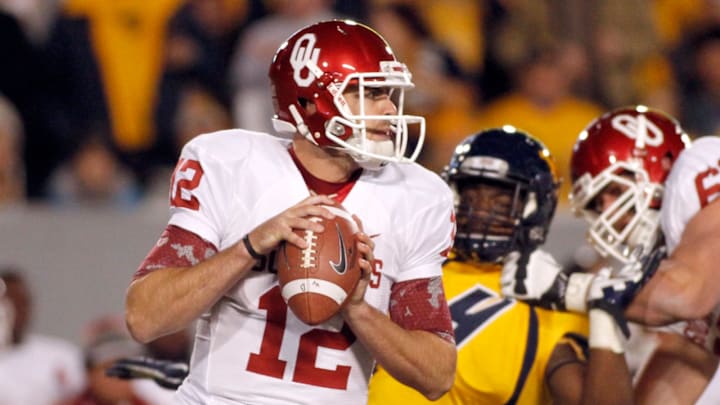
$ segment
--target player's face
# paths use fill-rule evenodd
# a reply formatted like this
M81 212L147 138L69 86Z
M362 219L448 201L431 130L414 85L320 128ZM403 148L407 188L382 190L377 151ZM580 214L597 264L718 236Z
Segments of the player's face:
M346 100L350 109L353 114L359 114L363 110L364 115L393 115L397 114L397 109L391 97L391 90L387 88L379 88L365 87L363 91L362 98L357 86L351 86L344 94ZM392 139L392 133L389 121L376 121L366 120L367 131L367 135L370 140L380 141ZM361 103L364 103L364 109L361 109Z
M457 210L457 217L458 227L462 227L471 233L485 233L504 236L511 236L513 228L514 189L497 185L476 183L463 186L460 192L460 204Z
M591 201L590 206L598 215L608 210L617 199L627 191L628 186L624 184L613 182L611 182ZM614 226L616 230L621 231L629 223L635 212L629 211L622 216L618 221L614 222ZM632 179L632 175L627 174L622 176Z

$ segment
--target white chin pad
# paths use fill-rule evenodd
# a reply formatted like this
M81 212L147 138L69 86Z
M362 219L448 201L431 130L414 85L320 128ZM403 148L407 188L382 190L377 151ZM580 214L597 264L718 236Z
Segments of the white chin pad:
M392 140L377 141L369 140L369 139L365 141L364 145L355 138L353 138L347 141L348 143L369 154L374 154L386 157L393 157L395 153L395 148ZM375 158L355 152L350 152L350 154L357 163L362 167L369 170L377 170L384 166L388 162L381 159Z
M368 140L366 142L366 150L371 153L384 156L391 157L394 155L394 146L393 141L389 140L378 141Z
M367 140L365 144L365 150L366 152L388 157L394 157L394 146L393 142L389 140L381 141L377 141ZM369 170L378 170L385 166L388 162L380 159L368 156L359 156L356 154L352 154L357 163L363 168Z

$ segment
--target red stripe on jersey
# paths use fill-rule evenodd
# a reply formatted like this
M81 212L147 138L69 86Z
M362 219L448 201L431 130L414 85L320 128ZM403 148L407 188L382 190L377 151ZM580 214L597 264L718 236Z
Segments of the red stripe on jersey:
M407 281L394 284L391 291L390 306L390 316L392 320L404 328L410 330L424 330L435 334L454 344L454 336L451 317L440 277L434 277Z
M203 239L194 233L174 225L168 225L161 235L155 245L148 254L135 273L133 279L139 278L150 272L161 268L170 267L187 267L192 266L216 254L218 250L213 244Z

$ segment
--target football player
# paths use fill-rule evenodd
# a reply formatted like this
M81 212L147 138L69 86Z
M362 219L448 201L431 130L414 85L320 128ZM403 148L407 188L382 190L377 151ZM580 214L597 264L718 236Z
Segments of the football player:
M713 398L708 382L716 368L717 305L720 301L720 294L711 264L720 259L720 241L716 235L720 218L716 212L720 207L712 203L717 196L719 145L717 138L703 139L688 149L689 139L674 119L658 111L641 106L612 111L593 121L581 135L574 149L572 164L574 185L571 197L573 208L584 216L590 225L588 238L599 253L629 267L637 265L633 252L666 249L671 256L656 263L657 270L624 312L629 319L648 325L664 325L682 321L651 335L649 344L657 346L648 359L642 359L636 379L637 400L643 403L695 403L706 388L703 398ZM508 284L507 293L522 297L555 296L557 305L580 311L585 310L573 304L574 297L583 295L582 285L593 275L570 275L565 296L545 283L533 283L534 274L544 273L543 279L548 280L555 270L546 266L542 269L535 266L531 257L525 269L527 294L520 294ZM508 270L521 267L509 262Z
M237 129L201 135L185 145L172 178L169 224L138 270L126 294L126 319L134 338L144 343L197 322L189 374L177 391L177 403L364 404L367 400L367 384L376 361L398 379L434 400L452 386L456 357L451 321L441 281L441 266L451 245L454 228L452 193L440 177L415 163L424 139L425 119L403 113L404 92L413 87L409 71L395 57L388 43L371 28L352 21L333 20L315 23L296 32L278 48L269 69L275 111L274 124L278 136ZM337 316L315 327L304 324L289 311L277 284L274 251L283 240L305 249L308 243L292 230L323 230L310 216L333 217L331 212L321 206L338 202L355 215L362 230L357 246L363 277ZM413 128L418 135L417 145L410 151L408 134Z
M640 381L640 388L645 388L648 397L653 395L652 399L667 398L669 393L678 399L675 403L692 403L700 405L716 404L720 395L720 371L717 371L720 348L718 325L720 313L720 290L714 264L720 262L720 204L716 201L720 193L720 139L716 136L707 136L695 140L690 147L680 154L665 183L665 190L660 215L660 221L669 257L661 262L657 272L640 292L627 311L628 317L650 325L661 325L673 322L669 327L698 345L685 345L659 353L652 359L671 370L661 375L663 384L659 388L649 373L658 368L647 366L649 376ZM685 354L680 363L673 354L678 351ZM704 348L705 352L696 354L696 347ZM696 400L698 391L701 396ZM682 366L690 371L683 371Z
M533 249L544 242L557 205L559 182L550 152L532 136L509 126L481 131L458 145L444 176L455 193L457 232L451 254L443 269L443 277L452 316L458 350L458 364L454 386L438 402L451 404L494 404L593 403L613 404L632 403L631 380L618 338L619 329L607 312L607 302L590 300L589 363L587 355L588 322L585 316L539 308L500 295L502 262L506 254L519 249ZM392 378L381 367L371 380L369 404L419 404L428 402Z

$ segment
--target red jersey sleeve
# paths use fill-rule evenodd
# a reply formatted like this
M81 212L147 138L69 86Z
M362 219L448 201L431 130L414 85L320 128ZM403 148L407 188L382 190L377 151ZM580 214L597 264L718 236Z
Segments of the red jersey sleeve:
M451 317L445 296L441 277L432 277L405 281L394 284L391 291L390 306L390 316L392 320L404 328L410 330L424 330L435 334L454 344L454 336Z
M154 246L135 272L133 279L139 278L154 270L167 267L188 267L196 264L216 254L218 250L213 244L203 239L194 233L174 225L168 225L163 232Z

